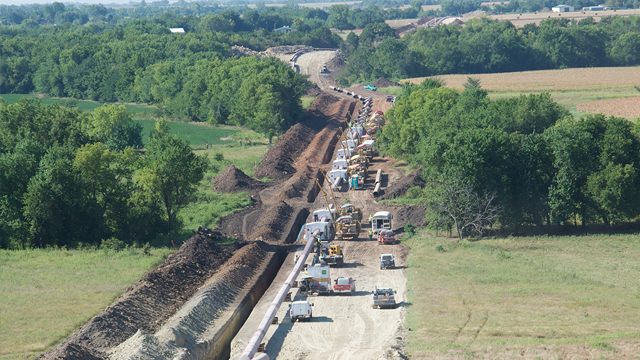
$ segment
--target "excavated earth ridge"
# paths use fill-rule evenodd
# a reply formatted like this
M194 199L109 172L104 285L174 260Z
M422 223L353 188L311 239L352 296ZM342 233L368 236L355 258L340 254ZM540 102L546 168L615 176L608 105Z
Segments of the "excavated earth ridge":
M292 173L283 175L289 178L296 174L296 179L283 185L265 205L257 195L254 205L220 220L221 229L230 235L228 228L243 237L250 228L249 239L263 239L271 244L261 241L251 243L239 242L226 246L216 244L225 237L220 232L202 229L182 246L178 252L169 256L163 265L149 272L114 303L53 349L39 357L43 359L156 359L160 358L207 359L228 358L231 340L276 275L286 255L286 247L280 246L294 241L300 228L309 214L308 206L317 192L313 178L319 178L318 165L329 160L335 144L339 123L356 104L324 94L317 98L308 111L305 122L287 134L266 154L263 168L266 174L282 173L282 169L294 169ZM236 169L228 168L214 186L230 186L229 190L243 191L256 185L255 181ZM295 162L306 149L305 159L315 164L303 164ZM267 214L265 218L248 216L257 213ZM247 218L261 219L256 222L246 223ZM225 176L233 184L223 184ZM325 127L332 128L330 132L322 131ZM322 133L319 139L315 139L318 132Z

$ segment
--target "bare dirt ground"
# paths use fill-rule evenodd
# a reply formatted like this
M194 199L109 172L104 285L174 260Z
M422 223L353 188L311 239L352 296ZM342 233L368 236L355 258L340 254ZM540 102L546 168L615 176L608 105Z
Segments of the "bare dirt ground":
M406 293L405 260L409 250L403 245L378 246L375 239L369 240L367 234L369 225L366 219L358 239L333 242L344 245L345 266L331 269L332 279L342 276L350 276L356 279L356 293L352 296L342 294L311 296L293 289L293 300L306 299L314 304L314 316L311 322L291 322L288 316L286 302L278 311L279 324L270 327L264 339L266 353L272 358L288 360L309 359L404 359L404 316L406 308ZM386 180L383 185L390 185L403 178L401 170L391 167L392 159L375 157L372 161L364 191L334 191L339 207L347 200L359 207L365 218L378 211L389 210L394 216L393 229L401 231L408 218L416 225L424 216L424 209L416 206L387 206L376 203L372 195L377 169L382 168ZM284 263L276 279L232 343L232 358L240 354L250 339L282 283L294 265L292 253ZM397 291L396 296L398 307L394 309L372 309L372 292L377 287L390 287ZM396 258L396 269L379 270L379 260L382 253L392 253ZM373 110L386 110L390 104L377 99L373 104ZM324 197L319 195L310 210L326 206ZM322 187L326 193L331 194L327 183ZM324 165L326 171L331 165ZM303 247L299 244L298 251Z
M605 115L609 115L622 117L635 118L640 117L640 97L632 97L628 98L624 98L601 100L578 104L576 108L579 111L589 113L601 113Z

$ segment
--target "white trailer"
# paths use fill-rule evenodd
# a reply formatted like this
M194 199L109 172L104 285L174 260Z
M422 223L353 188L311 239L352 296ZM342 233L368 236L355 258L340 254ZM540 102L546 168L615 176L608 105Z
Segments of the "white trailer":
M374 214L372 218L372 230L374 234L378 234L380 230L387 229L391 230L392 224L392 216L390 212L386 211L381 211Z

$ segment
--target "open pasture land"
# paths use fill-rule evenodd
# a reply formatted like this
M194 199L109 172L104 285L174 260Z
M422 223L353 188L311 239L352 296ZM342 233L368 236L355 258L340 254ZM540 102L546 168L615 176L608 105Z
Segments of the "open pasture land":
M0 360L29 359L51 348L109 305L131 285L149 270L160 264L174 250L162 249L151 249L150 255L144 255L141 249L124 250L119 252L106 252L102 250L0 250Z
M640 267L637 260L640 255L640 235L604 235L545 237L514 237L460 242L445 238L430 237L423 234L404 241L411 249L407 262L408 303L405 327L412 329L407 334L408 352L412 359L510 359L593 359L636 358L640 352Z
M640 13L637 9L614 10L596 11L585 11L584 13L579 9L575 9L578 11L561 13L553 12L521 13L517 13L497 15L490 15L487 17L494 20L509 21L516 27L521 28L527 24L534 23L538 25L544 20L551 18L559 18L574 19L579 21L589 17L594 18L594 21L599 22L603 17L616 16L634 16Z
M588 102L620 98L638 97L640 94L633 86L640 86L640 67L630 67L574 68L570 69L531 71L507 73L459 75L443 75L431 77L444 81L445 86L461 90L469 77L480 79L480 86L489 92L491 99L496 99L517 96L524 94L548 91L554 100L577 115L584 114L576 109L577 105ZM600 112L610 115L617 115L604 112L605 108L589 107L590 112ZM421 83L425 78L405 79L401 82ZM616 116L630 117L622 114Z
M170 129L170 133L179 135L182 139L188 139L192 148L199 149L205 149L206 146L205 141L211 145L221 145L233 143L233 136L242 130L237 127L217 127L212 126L207 123L193 123L167 122ZM142 131L143 143L146 144L149 139L150 131L155 128L155 120L134 120L142 126Z

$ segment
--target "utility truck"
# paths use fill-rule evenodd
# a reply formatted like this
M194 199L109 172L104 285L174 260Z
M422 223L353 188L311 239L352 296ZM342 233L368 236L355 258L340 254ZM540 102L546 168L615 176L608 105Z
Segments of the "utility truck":
M373 295L373 309L387 307L392 308L396 308L396 302L394 297L395 291L390 288L381 288L375 287Z
M392 220L393 218L390 212L386 211L379 211L374 214L372 218L372 230L374 234L378 234L382 230L387 229L391 230L392 224Z
M311 321L313 314L313 310L312 308L313 304L311 304L307 301L302 300L291 303L289 312L292 323L297 320L301 321L304 320Z
M315 265L307 267L305 274L301 279L300 284L300 290L309 293L331 293L332 289L330 273L330 267L327 265L315 264Z

